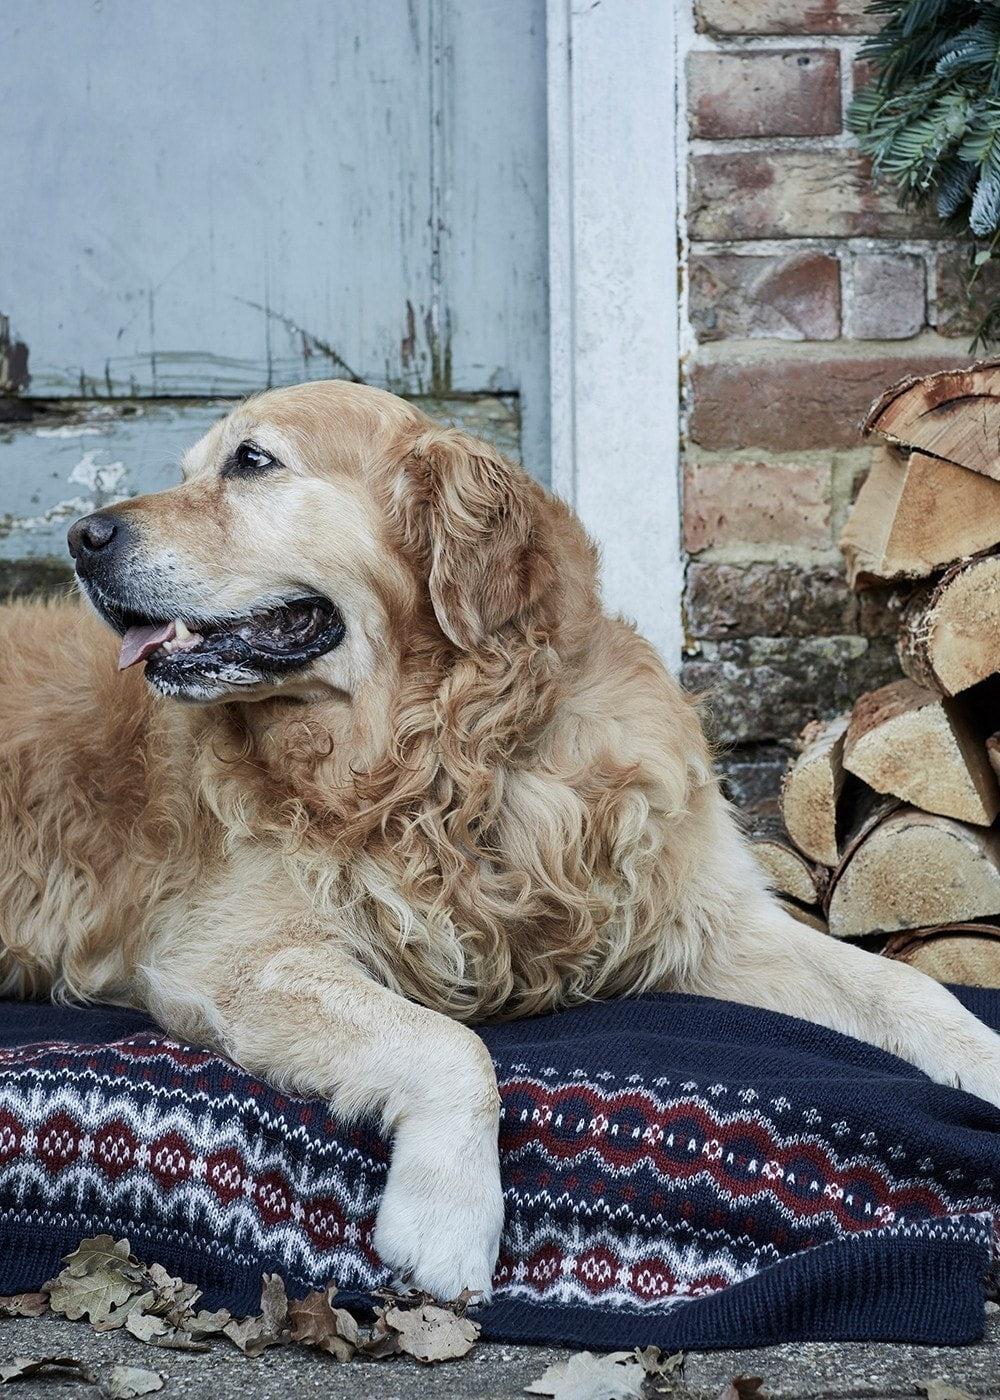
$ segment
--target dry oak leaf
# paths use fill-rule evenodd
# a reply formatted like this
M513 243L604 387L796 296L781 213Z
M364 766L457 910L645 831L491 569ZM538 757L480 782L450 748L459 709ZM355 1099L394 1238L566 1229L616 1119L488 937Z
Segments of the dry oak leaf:
M288 1339L287 1324L288 1304L283 1281L278 1274L264 1274L260 1315L228 1323L222 1330L247 1356L258 1357L266 1347L285 1343Z
M87 1364L75 1358L67 1356L51 1356L40 1358L31 1358L16 1356L11 1362L0 1365L0 1384L5 1384L10 1381L35 1375L43 1369L58 1369L74 1371L82 1379L93 1384L97 1384L97 1377Z
M48 1310L48 1299L46 1294L41 1292L33 1292L0 1297L0 1317L36 1317L41 1316Z
M156 1301L156 1294L152 1290L141 1293L135 1293L121 1305L110 1310L105 1319L91 1321L95 1331L102 1332L117 1330L126 1325L132 1316L144 1314Z
M136 1397L148 1394L162 1389L164 1380L163 1373L117 1364L112 1370L106 1389L106 1393L110 1400L132 1400Z
M370 1329L369 1335L361 1341L359 1348L365 1355L374 1359L381 1359L387 1356L399 1354L399 1334L388 1326L384 1315L387 1309L377 1307L375 1320Z
M719 1393L715 1400L766 1400L766 1395L762 1389L763 1381L762 1377L749 1377L737 1376L732 1378L731 1383Z
M542 1377L525 1388L527 1393L551 1396L558 1400L631 1400L635 1397L641 1397L645 1372L633 1352L616 1352L598 1356L589 1352L579 1352L562 1361L550 1365Z
M154 1263L148 1266L147 1275L155 1290L157 1303L148 1310L167 1313L176 1321L190 1313L201 1296L201 1290L194 1284L185 1283L182 1279L173 1277L160 1264Z
M924 1379L915 1382L915 1389L919 1392L925 1393L929 1400L976 1400L969 1392L936 1379Z
M393 1307L385 1309L384 1323L396 1333L398 1349L424 1363L431 1363L463 1357L471 1350L481 1331L479 1324L466 1317L459 1317L449 1309L428 1303L412 1309Z
M109 1234L81 1241L78 1249L63 1258L67 1266L55 1279L43 1285L52 1311L76 1320L86 1315L93 1324L108 1324L117 1309L145 1290L146 1276L144 1268L131 1258L129 1240L115 1241Z
M77 1320L86 1315L93 1324L111 1322L117 1311L122 1309L123 1321L128 1310L122 1307L137 1295L137 1288L135 1284L121 1278L112 1272L103 1270L77 1278L63 1274L53 1284L49 1291L49 1300L52 1311L63 1315L72 1320Z
M144 1313L137 1310L125 1316L124 1327L129 1333L141 1341L164 1348L203 1352L210 1350L208 1344L199 1340L195 1340L187 1330L175 1326L165 1318L153 1313Z
M341 1361L350 1361L359 1345L359 1332L357 1322L347 1310L331 1306L338 1289L334 1283L330 1283L324 1291L311 1291L304 1299L289 1301L288 1313L292 1341L319 1347Z
M145 1268L132 1258L129 1239L115 1241L111 1235L104 1235L82 1240L78 1248L62 1258L68 1268L63 1271L77 1278L108 1267L140 1283L145 1277Z
M227 1309L221 1308L211 1313L204 1309L184 1319L184 1325L187 1331L196 1339L224 1333L225 1327L233 1321L231 1314Z
M655 1346L651 1345L644 1348L636 1348L634 1352L635 1357L646 1373L652 1375L671 1375L683 1372L686 1353L680 1351L673 1353L667 1353Z

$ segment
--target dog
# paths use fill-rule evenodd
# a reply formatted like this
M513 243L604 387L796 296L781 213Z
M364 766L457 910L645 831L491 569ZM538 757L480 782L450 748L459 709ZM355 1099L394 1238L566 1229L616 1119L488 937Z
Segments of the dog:
M601 610L595 548L570 510L481 440L436 424L399 397L332 380L267 392L240 405L185 455L181 485L90 513L68 531L78 581L87 602L15 603L0 611L0 975L6 994L117 1002L147 1009L167 1031L214 1047L281 1088L329 1099L341 1116L378 1115L394 1146L373 1244L398 1277L444 1299L473 1288L488 1298L502 1223L496 1076L474 1023L668 989L749 1003L819 1023L893 1051L930 1075L1000 1106L1000 1041L939 985L909 967L834 941L792 920L770 893L715 779L694 704L631 625Z

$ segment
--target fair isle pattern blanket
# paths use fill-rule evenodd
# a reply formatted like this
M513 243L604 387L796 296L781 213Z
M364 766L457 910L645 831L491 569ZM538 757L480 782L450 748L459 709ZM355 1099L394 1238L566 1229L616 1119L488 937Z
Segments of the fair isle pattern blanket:
M1000 1113L968 1094L938 1086L893 1056L794 1019L701 998L660 995L485 1029L502 1095L501 1151L507 1215L492 1305L478 1312L487 1337L612 1345L715 1346L814 1338L883 1338L941 1343L969 1341L982 1332L983 1290L1000 1211ZM110 1008L84 1010L0 1002L0 1137L0 1293L30 1289L57 1272L59 1258L83 1237L109 1232L206 1290L205 1305L255 1311L263 1272L277 1271L298 1294L335 1278L346 1301L359 1303L390 1280L370 1240L389 1150L371 1126L338 1124L325 1102L282 1095L218 1055L168 1039L137 1013ZM993 1025L1000 1023L1000 993L965 993L971 1008Z

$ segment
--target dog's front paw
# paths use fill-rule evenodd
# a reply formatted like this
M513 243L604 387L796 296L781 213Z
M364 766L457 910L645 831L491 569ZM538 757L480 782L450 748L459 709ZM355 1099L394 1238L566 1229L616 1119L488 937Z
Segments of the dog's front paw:
M495 1130L462 1149L445 1135L435 1133L432 1137L411 1125L397 1133L383 1201L376 1220L374 1246L383 1260L405 1283L441 1299L452 1299L466 1288L480 1291L484 1301L489 1299L503 1221L503 1208Z

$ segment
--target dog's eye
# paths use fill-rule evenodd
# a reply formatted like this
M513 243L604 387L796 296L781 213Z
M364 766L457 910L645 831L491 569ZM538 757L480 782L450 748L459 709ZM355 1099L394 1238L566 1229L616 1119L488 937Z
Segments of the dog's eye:
M271 455L252 441L245 441L238 446L223 470L223 475L229 476L244 473L258 473L281 465Z

